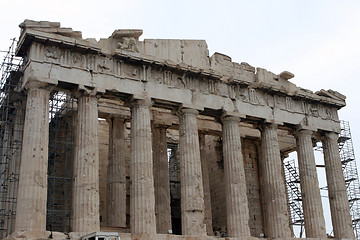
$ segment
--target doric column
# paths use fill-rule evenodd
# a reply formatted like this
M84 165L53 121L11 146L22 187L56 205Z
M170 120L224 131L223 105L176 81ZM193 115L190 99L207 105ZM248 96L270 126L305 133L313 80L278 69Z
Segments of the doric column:
M338 134L333 132L329 132L325 134L322 142L323 144L323 149L327 182L328 186L329 201L330 205L331 214L333 229L335 238L344 239L354 239L354 233L352 229L352 224L349 207L349 202L347 196L346 187L343 174L341 160L338 145Z
M77 101L77 121L75 137L75 150L73 168L73 192L72 209L73 213L72 222L72 232L94 232L100 230L99 211L99 159L98 136L98 119L97 98L95 95L85 94L79 94Z
M125 161L125 147L124 120L120 118L112 118L108 120L109 126L109 152L108 156L109 162L108 166L107 199L107 206L108 226L115 227L126 227L126 184Z
M281 172L282 164L280 154L277 132L277 124L264 124L261 129L262 147L262 158L260 163L261 175L261 188L264 206L265 237L270 238L274 238L291 237L291 232L289 226L289 219L288 215L284 181Z
M14 107L16 108L15 115L13 122L12 150L12 158L10 167L10 171L12 174L11 179L9 185L8 199L17 199L18 193L18 186L19 182L17 181L19 174L20 165L21 159L21 147L22 143L24 126L25 108L25 102L21 100L17 101L19 102L14 103ZM13 231L15 226L15 222L11 220L15 216L16 206L16 202L10 201L8 210L11 211L11 216L8 217L6 222L7 228L7 235L10 235Z
M326 238L326 231L321 198L318 179L314 154L311 136L313 132L310 130L301 130L296 133L297 151L299 169L301 190L302 204L304 216L306 236L308 238Z
M170 196L170 189L169 172L167 150L166 126L153 126L153 149L154 171L155 200L155 209L156 219L157 233L164 234L168 233L168 230L172 230L171 219Z
M46 205L47 199L47 181L48 159L49 116L49 103L50 91L49 87L35 86L35 83L32 87L30 84L27 95L26 110L22 143L21 165L20 167L18 193L15 226L15 231L20 231L24 230L31 231L46 231L46 217L47 209Z
M205 139L205 134L199 134L200 150L201 162L202 176L204 192L204 222L206 226L206 229L207 235L212 236L214 235L213 231L212 222L212 215L211 200L210 185L209 178L208 161L206 148Z
M241 149L241 141L239 128L240 118L233 116L226 116L222 118L223 138L224 171L226 191L227 231L229 237L245 237L250 236L250 231L248 223L249 221L249 215L245 175L243 159Z
M131 220L131 232L137 234L145 233L150 234L156 234L155 203L153 169L152 146L151 126L150 117L150 112L151 102L147 100L133 100L131 107L131 113L132 115L131 124L131 179L132 183L131 188L130 214Z
M204 197L202 177L200 153L197 120L198 110L183 108L180 110L179 127L180 168L181 190L181 202L182 224L182 235L206 235L206 230L204 224Z

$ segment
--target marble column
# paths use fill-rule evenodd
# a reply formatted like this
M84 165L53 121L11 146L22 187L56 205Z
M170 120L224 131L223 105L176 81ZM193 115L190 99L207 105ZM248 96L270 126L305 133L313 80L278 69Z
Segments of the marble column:
M109 153L108 157L109 161L108 167L107 198L107 214L108 218L107 220L108 226L115 227L126 227L126 184L125 161L125 141L124 124L124 120L120 118L112 118L108 120L109 126Z
M19 101L13 104L16 109L15 116L13 121L12 152L12 162L10 168L10 172L12 173L11 178L9 185L8 199L12 199L8 205L9 209L7 210L11 211L11 216L9 216L6 223L7 227L7 235L10 235L13 231L16 223L12 219L15 215L16 206L16 202L13 201L13 199L17 199L18 191L18 180L21 158L21 149L23 135L25 111L25 105L23 101L19 100Z
M222 118L223 146L224 167L224 171L226 191L227 231L229 237L245 237L250 236L249 221L249 215L247 195L247 191L242 152L239 126L240 118L232 116L226 116Z
M313 132L310 130L301 130L296 133L297 151L298 161L300 178L301 192L303 212L304 216L306 237L311 238L326 238L326 233L325 222L323 214L323 210L320 192L318 179L315 160L311 136Z
M39 86L30 86L27 93L26 110L24 124L24 129L22 143L21 165L20 166L18 192L15 226L15 231L46 231L47 195L47 181L48 159L49 115L49 105L50 89Z
M200 153L197 120L198 110L184 108L180 110L179 127L180 169L181 193L182 232L183 235L206 235L206 231L204 223L204 195L202 177Z
M289 225L289 218L288 214L284 180L281 173L282 164L279 147L277 132L277 124L264 124L261 129L262 149L262 158L260 164L261 176L260 178L262 195L263 199L264 207L265 237L270 238L277 238L290 237L291 233Z
M172 229L171 220L170 193L170 189L169 170L167 150L166 126L153 126L153 150L154 172L155 199L155 211L156 219L157 233L166 234Z
M323 150L325 166L326 175L328 187L329 200L330 206L333 229L335 238L344 239L355 239L354 233L352 229L352 222L350 214L349 205L344 177L342 169L342 165L338 145L338 134L333 132L329 132L325 134L322 142L323 146Z
M156 234L155 202L153 169L152 146L151 123L150 111L151 103L149 100L133 100L131 107L131 113L132 117L131 122L131 174L130 178L132 182L131 187L130 216L131 216L131 232L135 234Z
M213 236L214 234L212 224L212 215L211 200L210 185L209 176L208 163L206 147L205 138L205 134L199 134L200 151L202 176L204 192L204 204L205 208L204 217L204 222L206 226L206 231L208 236Z
M75 150L73 168L73 193L72 208L73 214L71 227L73 232L94 232L100 230L99 207L99 159L98 136L98 120L97 97L89 94L79 94L77 101L77 120L75 138Z

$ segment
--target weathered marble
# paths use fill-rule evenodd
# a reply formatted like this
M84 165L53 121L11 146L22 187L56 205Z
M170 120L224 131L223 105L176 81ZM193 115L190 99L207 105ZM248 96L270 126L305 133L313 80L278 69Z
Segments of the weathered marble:
M206 226L206 231L208 236L212 236L214 235L213 231L212 220L212 209L211 204L210 183L209 178L208 159L206 158L207 154L207 148L205 140L205 134L200 133L199 136L200 149L201 163L202 176L204 193L204 222Z
M296 133L297 145L297 150L299 170L301 190L301 194L305 226L306 237L313 238L326 238L326 231L320 192L315 160L311 136L313 132L310 130L301 130Z
M112 118L108 120L109 126L109 155L107 190L108 197L107 198L107 222L108 226L115 227L126 227L126 184L125 161L125 149L124 120L120 118Z
M28 86L24 127L20 170L19 177L19 182L16 213L15 231L46 231L46 213L47 209L46 205L47 197L47 182L48 160L49 114L49 104L50 90L48 86L43 86L36 84Z
M71 230L78 232L91 232L100 230L99 205L99 159L98 136L98 122L97 99L95 95L85 93L79 95L77 99L78 106L75 137L75 150L73 168L73 191L72 210L73 212Z
M282 166L277 131L277 124L263 124L261 129L262 151L262 162L260 162L261 189L263 200L264 211L265 233L265 237L272 238L285 238L291 236L289 225L289 220L287 207L284 181L282 175Z
M202 178L201 165L200 150L197 123L198 110L193 109L184 108L180 110L179 125L179 134L180 162L181 196L182 229L182 235L206 235L206 229L204 223L204 195Z
M227 231L229 237L243 237L250 236L250 231L248 223L249 221L249 215L246 184L241 144L239 125L240 121L240 117L229 116L225 116L222 118L223 132L223 145L224 167L226 193L227 219Z
M69 157L73 163L73 215L71 221L73 233L70 238L80 238L81 234L100 230L100 216L104 227L130 232L124 238L145 239L182 239L186 238L213 239L213 235L229 235L238 238L264 237L271 238L291 238L288 209L280 151L285 154L296 150L295 138L288 133L300 125L325 134L324 151L335 237L352 238L351 223L335 134L340 131L338 110L345 106L345 96L333 90L313 92L297 86L289 81L295 75L286 71L276 74L262 68L256 68L246 63L233 62L231 57L217 52L209 56L206 42L202 40L139 39L143 30L116 30L109 38L93 39L83 39L81 32L62 27L56 22L26 20L20 25L21 31L17 52L24 62L21 71L21 78L14 94L25 92L28 96L23 142L16 222L16 230L29 230L45 234L49 108L49 83L59 91L70 92L78 97L78 102L73 106L62 106L59 116L78 111L74 156ZM306 130L298 133L298 146L307 236L325 237L311 145L311 138ZM179 144L179 158L181 181L171 185L181 189L182 232L184 237L162 234L171 229L170 210L177 210L175 222L179 220L179 197L169 198L166 147L168 139L175 146ZM99 164L98 130L98 118L111 118L110 135L102 129L102 164ZM242 122L237 118L225 117L221 125L219 121L223 113L230 116L242 116ZM242 141L249 141L252 146L241 152ZM131 149L122 142L124 138L131 140ZM132 122L124 125L118 117ZM2 133L7 134L5 130L6 124L1 123ZM165 127L174 133L166 136ZM199 145L199 130L207 136L201 136ZM130 229L125 224L130 216ZM18 99L11 94L8 100ZM249 171L244 174L244 163ZM102 202L99 206L100 189ZM39 81L36 88L33 80ZM261 134L256 128L261 125Z
M339 137L337 133L329 132L325 134L322 142L323 144L323 151L325 164L326 176L328 187L329 200L330 204L331 216L333 226L334 236L335 238L350 239L355 239L354 233L352 229L352 223L349 208L349 203L347 197L346 187L343 174L341 160L337 141Z
M153 169L152 142L150 114L151 102L148 100L134 100L131 104L131 111L132 115L131 124L131 176L130 174L131 182L131 195L130 208L131 232L135 234L156 234L155 202L154 184Z
M168 164L167 145L166 130L166 126L153 126L153 150L154 172L155 199L155 211L156 219L157 233L163 234L167 234L172 229L171 220L170 195L169 168Z

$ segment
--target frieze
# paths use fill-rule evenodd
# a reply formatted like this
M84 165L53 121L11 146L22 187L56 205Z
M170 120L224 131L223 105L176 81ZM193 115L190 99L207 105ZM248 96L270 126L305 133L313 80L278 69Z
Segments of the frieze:
M312 104L309 104L307 105L309 110L309 112L308 110L309 115L317 117L319 116L318 104L310 103Z
M60 49L56 47L52 46L47 46L45 49L45 59L48 60L52 61L54 60L58 60L60 58L61 54L62 54Z
M237 95L238 89L241 87L238 85L229 84L228 86L229 90L229 96L232 100L236 100L237 99Z
M257 90L256 93L257 98L258 102L257 104L263 106L267 106L266 97L266 93L262 91Z
M111 68L110 60L105 57L98 57L97 60L97 71L99 72L106 73L111 72L112 69Z
M327 120L338 120L337 117L337 113L336 109L322 105L318 105L318 113L320 118Z
M186 71L174 69L164 66L160 67L158 63L146 63L138 64L135 62L127 62L118 58L114 58L102 55L86 54L68 49L61 49L55 46L51 46L45 47L39 43L34 43L31 48L31 59L44 62L55 63L66 67L90 70L96 73L109 74L118 77L141 81L149 81L168 86L172 88L187 89L193 92L199 91L204 94L212 94L255 105L267 106L271 108L277 108L285 111L304 114L325 119L338 120L337 109L317 102L308 102L307 100L298 97L288 96L281 92L275 92L270 89L266 89L256 85L238 83L231 79L214 77L207 77L200 72L193 72L190 68Z
M266 93L265 96L265 100L264 98L265 102L265 105L269 106L270 108L274 108L275 106L275 98L273 94Z
M164 70L163 73L163 79L162 83L166 85L172 85L172 71L168 70Z
M291 111L293 111L294 107L294 100L290 97L287 96L285 99L285 102L286 110Z
M251 88L249 90L249 97L250 103L255 104L259 104L259 102L256 90L257 89Z

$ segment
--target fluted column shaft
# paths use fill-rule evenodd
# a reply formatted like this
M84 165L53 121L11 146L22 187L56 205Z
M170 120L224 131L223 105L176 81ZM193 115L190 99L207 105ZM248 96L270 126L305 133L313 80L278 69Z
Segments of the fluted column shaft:
M180 109L179 130L180 168L181 190L181 202L182 224L182 235L206 235L206 230L204 224L204 197L202 177L200 153L197 120L198 111L193 109Z
M335 238L344 238L353 239L355 238L354 233L352 229L352 224L349 207L349 203L347 197L346 187L343 174L341 160L337 141L339 136L335 132L330 132L325 134L323 141L323 149L327 182L328 186L329 201L330 205L331 214L333 229Z
M15 180L19 174L21 158L21 147L23 136L25 111L24 110L24 104L23 100L18 102L13 105L16 107L16 114L14 119L14 123L12 141L13 146L12 149L12 159L11 168L10 172L13 173L9 186L8 199L16 199L18 195L18 186L19 182ZM8 217L6 222L7 228L7 234L9 235L13 231L15 226L15 222ZM16 207L16 202L11 201L8 205L10 211L15 215Z
M15 231L20 231L24 230L31 231L46 231L46 218L47 208L46 204L47 198L47 181L48 159L49 116L49 100L50 90L32 86L28 91L27 96L23 138L22 143L21 166L20 165L19 182L17 203L15 227Z
M90 95L80 95L77 100L78 106L76 131L75 140L75 150L73 170L73 193L72 208L73 212L72 227L72 232L92 232L100 230L99 209L99 159L98 136L98 117L97 100L96 96Z
M313 131L307 130L300 130L296 136L298 161L300 178L301 191L303 212L304 214L306 237L311 238L326 238L326 231L320 192L315 160L311 136Z
M126 227L126 184L125 161L125 147L124 120L120 118L112 118L108 120L109 126L109 160L108 169L107 196L108 194L107 201L108 205L107 206L108 226L117 227Z
M212 236L214 235L213 231L212 222L212 213L211 202L210 183L209 178L208 161L204 134L199 134L200 151L201 161L202 176L204 192L204 222L206 226L206 231L208 236Z
M261 175L261 188L264 204L265 236L269 238L273 238L290 237L291 235L289 224L289 219L287 209L287 204L284 180L281 173L282 164L279 147L277 132L277 124L264 124L261 131L262 145L262 162L260 163Z
M141 100L136 100L132 102L131 111L132 115L131 124L131 179L132 183L131 188L131 206L130 210L131 220L131 232L137 234L143 233L152 234L156 234L155 202L153 169L152 144L150 109L151 104L149 101Z
M165 234L172 229L171 220L170 195L170 190L169 169L168 164L167 145L166 130L166 126L154 126L153 131L153 145L154 175L155 197L155 209L156 219L157 233Z
M239 127L240 117L225 116L222 121L223 135L223 147L224 167L224 171L226 191L227 231L229 237L243 237L250 236L250 231L248 223L249 221L249 215L245 176L243 159L241 149L241 141Z

